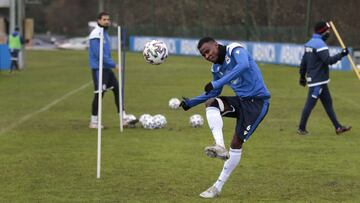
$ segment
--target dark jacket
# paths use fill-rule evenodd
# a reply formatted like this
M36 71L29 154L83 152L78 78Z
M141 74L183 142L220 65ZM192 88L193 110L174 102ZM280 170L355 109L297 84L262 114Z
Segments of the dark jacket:
M305 44L305 51L301 62L300 69L300 73L301 77L306 77L307 82L309 87L316 86L328 83L330 81L329 76L329 65L335 64L337 61L341 60L342 56L340 53L330 57L328 47L319 34L313 34L312 38Z

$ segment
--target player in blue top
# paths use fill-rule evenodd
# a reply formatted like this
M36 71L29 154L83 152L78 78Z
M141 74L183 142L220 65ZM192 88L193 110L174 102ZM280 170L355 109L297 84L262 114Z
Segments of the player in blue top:
M213 76L213 80L204 86L205 93L191 99L185 98L181 103L182 108L186 111L192 107L204 102L206 106L206 114L207 120L216 144L205 148L205 154L210 157L214 157L219 158L225 161L223 169L217 181L209 188L199 195L204 198L213 198L219 195L224 184L232 172L240 161L242 152L242 144L248 140L267 113L269 105L270 94L264 82L260 71L256 63L247 51L241 44L233 43L226 46L217 43L213 38L206 37L199 40L197 48L205 59L213 63L211 70ZM237 122L234 133L229 152L225 148L222 129L223 125L222 116L236 118ZM234 96L219 96L222 91L224 85L230 86L236 95Z
M336 135L350 130L352 126L342 126L338 121L332 105L332 99L327 85L330 81L329 76L329 66L336 63L348 54L348 49L344 48L341 52L333 56L330 56L327 44L325 42L330 35L330 25L326 22L318 22L315 26L314 30L315 32L310 40L305 45L305 51L300 66L300 85L304 86L308 85L309 89L308 96L301 117L301 119L297 133L301 135L305 135L309 133L306 129L306 124L312 110L316 104L317 100L320 99L335 129Z
M101 28L105 29L103 33L104 38L103 53L103 86L102 84L103 95L108 90L112 90L114 94L115 102L118 114L119 112L119 90L118 81L112 69L118 68L114 61L112 60L111 55L110 39L107 31L110 25L110 15L106 12L101 12L98 16L97 21L97 25L91 32L89 36L89 61L90 67L92 71L92 75L94 87L94 97L92 103L92 113L89 128L97 128L98 120L98 93L99 65L99 56L100 44ZM123 123L124 127L134 126L138 119L132 120L126 119L126 115L124 110L124 121Z

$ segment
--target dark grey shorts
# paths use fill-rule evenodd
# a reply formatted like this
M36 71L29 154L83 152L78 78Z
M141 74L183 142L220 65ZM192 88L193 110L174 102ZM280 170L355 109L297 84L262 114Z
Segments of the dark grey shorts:
M237 122L235 130L237 135L240 139L244 141L244 142L248 140L257 127L266 115L268 111L269 107L269 99L249 98L243 99L237 96L222 96L218 97L232 109L229 111L222 111L222 116L227 117L237 118ZM221 106L221 104L218 105Z

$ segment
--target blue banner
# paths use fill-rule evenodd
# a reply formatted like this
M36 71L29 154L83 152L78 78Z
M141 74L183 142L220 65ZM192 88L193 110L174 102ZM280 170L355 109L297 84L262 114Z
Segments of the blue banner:
M249 52L257 62L275 64L280 64L292 66L299 66L301 61L302 56L304 52L304 46L301 44L279 43L255 42L232 41L228 40L218 40L218 42L225 45L235 42L243 44L244 46ZM161 37L143 36L130 36L129 51L143 51L144 46L148 41L155 40L159 40L164 41L167 46L169 50L169 54L180 55L199 56L200 54L197 49L198 39L176 38ZM335 70L343 70L347 71L351 70L350 64L347 58L345 57L340 61L329 68ZM329 47L330 55L335 55L341 51L341 47Z
M9 49L8 45L4 44L0 44L0 70L9 70L10 68L11 62L11 58Z

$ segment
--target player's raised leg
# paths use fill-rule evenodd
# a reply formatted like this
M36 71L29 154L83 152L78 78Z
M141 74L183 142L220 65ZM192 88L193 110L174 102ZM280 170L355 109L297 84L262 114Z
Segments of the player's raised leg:
M236 97L221 97L226 100L225 104L229 103L237 111L233 112L237 115L237 122L236 129L230 146L229 155L229 159L225 161L223 168L216 182L212 186L202 193L200 195L201 197L206 198L214 198L220 195L223 186L230 176L233 171L239 163L241 159L242 153L242 147L243 143L249 139L268 112L269 104L269 100L267 99L264 100L260 99L248 99L244 100L236 99ZM225 116L232 117L231 112Z
M223 130L223 121L221 115L221 111L224 111L224 105L220 98L211 98L205 103L206 107L206 115L209 127L212 133L213 137L215 141L215 145L213 146L209 146L205 148L205 154L210 157L213 158L218 158L224 160L228 159L229 158L229 154L225 147L222 128Z

